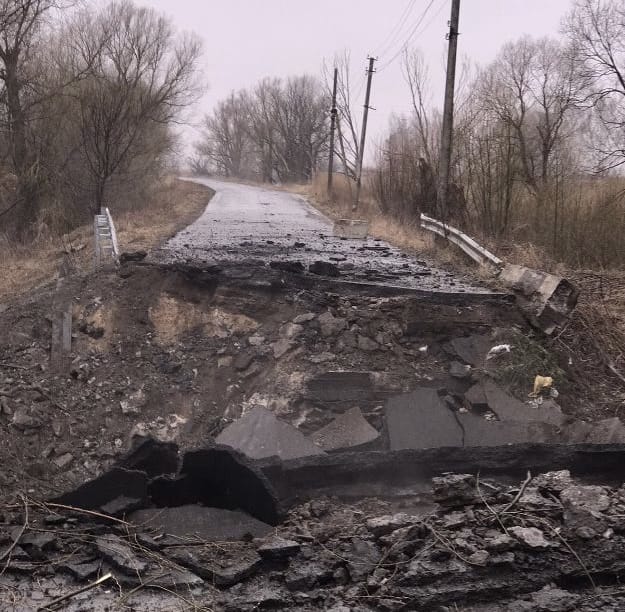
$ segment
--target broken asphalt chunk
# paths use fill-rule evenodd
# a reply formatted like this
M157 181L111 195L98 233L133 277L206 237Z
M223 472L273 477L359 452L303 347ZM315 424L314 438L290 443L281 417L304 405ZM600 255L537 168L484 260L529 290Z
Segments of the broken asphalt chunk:
M363 446L371 443L379 439L380 435L378 431L373 427L369 423L364 417L360 409L355 407L342 414L337 417L329 424L311 435L312 441L319 447L325 451L333 451Z
M216 442L233 448L254 459L259 459L273 456L277 456L284 460L322 454L322 450L297 429L291 425L279 419L270 411L260 406L251 410L239 419L230 425L216 438Z
M137 556L129 545L119 537L114 535L106 535L95 539L95 545L97 550L107 562L120 571L130 576L134 576L139 573L147 571L148 563Z
M278 559L285 559L297 553L300 549L300 544L292 540L288 540L277 536L273 536L260 543L257 551L261 558L273 560Z
M556 427L545 423L535 422L504 422L493 420L488 420L478 415L470 413L458 413L457 418L463 429L464 435L464 447L493 447L527 443L555 443L559 441L559 435Z
M321 261L317 261L309 265L309 272L318 275L332 277L338 277L340 273L338 266L332 263L328 262Z
M305 269L303 264L298 261L270 261L270 268L295 274L299 274L303 273Z
M467 379L471 377L471 371L472 369L470 365L463 364L457 361L451 361L449 369L449 373L451 377L461 379Z
M548 548L551 544L546 540L542 531L534 527L525 527L515 526L508 529L509 532L523 544L530 548Z
M483 388L487 404L489 409L496 414L501 421L530 422L528 421L541 422L559 427L565 422L565 417L557 404L552 401L545 401L541 404L536 406L525 403L515 398L501 388L493 380L487 379L483 383Z
M476 335L478 334L465 337L453 338L444 348L451 354L459 358L461 361L474 367L483 367L487 355L492 343L488 335Z
M166 508L146 509L135 512L128 519L138 526L190 541L195 540L202 542L240 540L246 537L263 537L271 531L272 527L243 512L193 505Z
M592 423L588 423L583 421L576 421L566 427L563 432L564 442L571 444L620 444L625 443L625 426L617 416Z
M146 250L138 250L131 252L122 252L119 257L119 261L122 265L128 262L136 262L141 261L146 258L147 254Z
M367 401L374 398L374 390L370 372L336 371L331 371L319 375L311 379L308 383L308 397L314 401L323 402L352 402Z
M84 562L62 563L58 565L59 569L68 573L78 580L81 581L86 581L91 579L96 576L99 572L102 564L100 560L95 561L85 560Z
M446 506L462 506L472 504L477 498L476 477L471 474L449 474L432 478L432 484L434 500Z
M50 501L56 503L87 510L100 510L109 503L121 497L137 500L142 505L147 504L148 492L148 478L145 472L125 469L117 466L102 475L81 485L72 491L68 492Z
M151 478L162 475L176 473L178 469L178 446L172 442L164 442L151 437L140 438L133 448L120 458L116 465L127 470L143 471Z
M169 557L173 560L217 587L224 588L230 587L252 576L259 568L262 563L260 556L254 551L243 549L230 545L227 549L214 551L207 547L179 547L166 549Z
M195 502L211 507L230 509L241 509L258 519L271 525L277 524L282 516L277 495L266 476L242 454L226 446L215 445L209 448L186 452L181 471L187 496L191 495Z
M451 410L443 403L435 389L427 388L420 388L410 393L397 396L388 400L386 406L386 420L391 450L410 449L421 449L441 447L457 447L462 446L463 435L460 426Z

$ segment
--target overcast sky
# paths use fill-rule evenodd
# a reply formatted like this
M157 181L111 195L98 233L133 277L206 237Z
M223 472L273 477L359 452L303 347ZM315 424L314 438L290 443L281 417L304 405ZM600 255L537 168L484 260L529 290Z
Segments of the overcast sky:
M370 113L368 154L383 134L390 115L408 111L410 106L408 89L401 72L399 58L385 66L404 44L422 49L429 68L432 85L432 103L442 107L446 45L445 38L452 0L434 0L419 26L414 30L431 0L255 0L137 0L169 15L179 29L195 31L204 41L203 67L208 90L196 113L196 120L232 91L250 86L266 76L282 77L305 73L320 74L323 60L345 49L350 51L354 68L354 82L359 85L364 81L367 54L378 55L380 69L373 77L371 104L376 110ZM526 34L534 36L557 35L562 17L570 7L570 0L464 0L461 4L459 54L481 64L493 59L502 44ZM194 139L194 131L186 129L186 140ZM364 86L361 91L357 104L361 107L364 96ZM406 17L403 28L398 28L402 15Z

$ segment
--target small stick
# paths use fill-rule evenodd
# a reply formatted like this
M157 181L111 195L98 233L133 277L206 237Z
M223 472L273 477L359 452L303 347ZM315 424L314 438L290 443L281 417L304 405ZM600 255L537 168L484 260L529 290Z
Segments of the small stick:
M11 363L1 362L0 363L0 367L8 368L13 369L26 370L30 369L29 367Z
M56 599L49 603L42 606L37 609L37 612L48 610L53 607L75 596L92 589L114 577L111 573L107 573L95 581L83 587L69 593Z
M502 510L501 515L505 514L513 508L515 504L519 501L530 482L531 482L532 478L531 472L528 470L526 478L514 499Z
M481 491L479 473L478 473L476 477L476 489L482 501L486 507L494 516L506 535L508 535L508 531L501 519L498 513L492 508L483 495Z
M106 519L115 522L128 526L132 526L132 524L112 516L97 512L89 510L83 509L61 504L50 502L42 503L41 501L40 503L43 507L56 508L62 509L97 517Z
M19 495L24 505L25 518L24 523L21 528L17 536L10 546L0 555L0 561L1 561L8 557L15 547L16 547L25 531L28 526L29 515L28 510L28 505L26 499L23 495Z

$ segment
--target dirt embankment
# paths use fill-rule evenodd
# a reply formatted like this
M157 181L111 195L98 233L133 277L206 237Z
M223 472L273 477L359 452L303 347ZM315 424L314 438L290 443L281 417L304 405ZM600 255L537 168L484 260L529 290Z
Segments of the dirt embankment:
M0 279L0 311L6 302L18 295L50 282L56 275L64 260L79 274L90 273L93 269L94 254L93 225L89 224L62 236L51 236L45 232L31 244L23 245L0 241L0 267L3 273ZM117 211L115 206L110 206L122 248L127 251L148 250L153 249L195 220L204 210L212 194L211 190L204 186L170 177L163 180L151 199L140 209Z

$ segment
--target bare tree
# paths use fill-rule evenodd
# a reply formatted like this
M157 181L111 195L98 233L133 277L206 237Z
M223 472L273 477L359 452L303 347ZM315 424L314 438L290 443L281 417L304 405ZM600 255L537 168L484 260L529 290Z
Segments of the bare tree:
M16 196L10 210L19 207L19 212L15 215L19 220L17 227L21 234L25 233L36 214L38 205L36 173L36 163L27 147L27 116L23 102L23 93L26 82L23 72L24 59L46 13L56 5L52 0L0 0L0 59L2 66L0 77L4 86L4 99L6 106L6 122L10 156L17 180ZM5 214L10 209L6 209L0 213Z
M113 176L127 174L137 153L144 151L146 143L152 134L157 142L156 150L162 150L168 139L166 127L180 119L181 112L198 98L199 90L197 83L197 64L201 51L201 44L195 37L177 34L169 20L150 9L137 7L129 0L123 0L109 5L92 18L91 36L82 38L86 45L97 36L102 38L101 50L88 75L73 94L78 106L81 143L93 189L92 211L97 211L105 204L108 183ZM83 55L88 55L90 50L83 48Z
M428 72L422 53L416 49L412 51L405 49L402 59L402 70L410 91L413 114L413 119L421 155L426 163L431 167L435 166L434 150L437 146L431 124L431 116L430 101L427 97L427 92L430 88Z
M598 157L597 169L603 171L618 167L625 163L625 115L623 111L625 103L625 6L622 1L610 0L575 0L573 8L565 21L565 29L584 89L585 96L580 96L580 101L595 111L598 121L594 126L600 128L600 135L595 141Z
M331 68L325 61L322 69L327 95L331 97L333 85L333 70L335 66L338 70L337 85L337 121L339 150L335 152L342 164L345 175L354 180L356 179L356 169L360 144L358 123L354 113L354 97L362 92L362 90L355 92L351 74L351 61L349 52L345 50L342 54L336 55Z
M254 89L241 92L235 96L219 103L213 115L209 117L203 137L198 146L198 150L211 157L218 171L225 175L237 176L260 175L262 180L299 181L310 180L320 161L327 154L327 110L328 100L316 78L306 75L285 79L264 79Z
M482 104L485 110L494 114L502 123L511 127L515 136L524 179L529 189L536 195L552 174L554 153L558 144L565 136L565 121L573 116L572 112L576 107L581 86L574 63L559 43L545 38L537 40L525 37L515 42L506 44L497 58L481 75L478 84Z
M196 151L203 157L208 159L217 172L228 177L241 177L246 156L250 148L250 143L248 135L248 125L247 106L242 94L237 94L233 92L227 99L220 101L214 111L204 119L204 130L202 139L196 146Z

